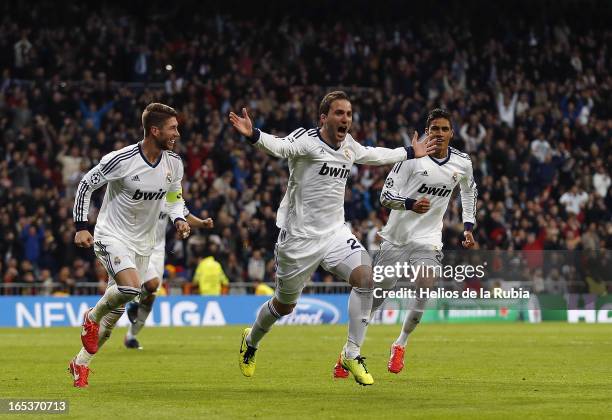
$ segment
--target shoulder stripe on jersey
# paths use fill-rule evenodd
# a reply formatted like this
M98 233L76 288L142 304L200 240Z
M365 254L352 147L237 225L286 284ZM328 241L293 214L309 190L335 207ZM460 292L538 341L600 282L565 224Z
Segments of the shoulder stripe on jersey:
M112 171L121 161L128 159L134 156L139 153L138 147L129 151L123 153L119 155L114 158L101 170L102 174L106 175Z
M79 219L83 218L82 217L85 196L89 186L85 181L81 181L77 190L76 197L76 205L77 221L84 221ZM86 214L85 219L86 221Z
M399 171L404 161L403 161L396 163L396 166L394 170L395 173L399 173Z
M111 165L118 159L119 159L124 156L133 152L133 151L138 149L137 144L130 149L120 153L112 158L105 166L105 168Z
M294 139L296 139L300 137L305 133L306 133L306 129L302 128L295 130L294 136L293 134Z
M170 156L182 161L181 157L177 154L173 152L169 152L169 156Z
M317 134L317 129L311 129L307 131L307 134L312 137L312 136L316 136Z
M455 154L466 159L472 160L468 154L461 152L453 148L450 148L451 153Z

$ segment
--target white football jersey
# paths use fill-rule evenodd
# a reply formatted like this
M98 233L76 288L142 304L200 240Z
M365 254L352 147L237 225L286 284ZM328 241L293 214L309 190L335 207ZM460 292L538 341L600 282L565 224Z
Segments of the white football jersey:
M453 191L457 184L460 184L463 223L470 223L472 227L475 223L475 218L477 190L473 175L472 164L469 155L462 153L451 147L446 158L441 161L429 156L396 164L387 177L380 198L381 204L392 210L387 223L379 234L384 239L397 246L413 243L428 244L442 249L442 238L443 218ZM416 200L422 197L428 197L431 206L428 212L421 214L406 209L406 200Z
M168 225L169 217L169 206L167 202L163 209L159 214L158 219L156 230L156 244L153 252L158 252L165 253L166 233ZM185 205L183 208L183 215L186 219L189 214L189 211Z
M73 212L74 219L79 230L86 226L92 192L106 184L108 184L96 224L94 236L95 240L113 239L121 241L140 255L150 255L156 243L156 230L159 215L165 202L169 202L168 211L173 221L183 218L183 203L181 189L181 183L184 169L181 159L175 152L163 151L157 162L152 164L145 159L140 142L105 155L98 164L85 175L78 186Z
M322 140L319 130L299 128L286 137L281 138L256 130L254 146L268 153L279 158L288 158L289 174L288 186L277 213L277 226L285 230L291 235L309 238L324 236L336 230L345 223L344 208L345 187L353 164L384 165L402 161L414 157L412 147L391 149L376 147L363 147L349 133L336 151Z

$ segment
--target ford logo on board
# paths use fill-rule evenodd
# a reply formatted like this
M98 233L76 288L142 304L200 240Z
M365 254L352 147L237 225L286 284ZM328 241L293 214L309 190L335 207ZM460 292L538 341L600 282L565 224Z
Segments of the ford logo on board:
M283 325L308 325L331 324L337 323L340 317L340 314L337 308L332 304L318 299L310 298L300 298L292 313L280 319L276 324Z

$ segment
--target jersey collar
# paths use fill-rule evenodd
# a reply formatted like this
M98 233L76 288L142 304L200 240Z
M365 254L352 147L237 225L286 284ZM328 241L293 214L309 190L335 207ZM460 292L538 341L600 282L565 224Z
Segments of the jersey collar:
M331 149L335 151L337 151L342 147L340 146L336 148L335 148L326 142L325 141L322 137L320 133L320 128L317 128L317 135L321 142L323 143Z
M448 162L450 158L451 154L451 151L449 147L447 150L447 155L445 159L440 161L434 158L430 155L428 155L431 160L440 166L441 166Z
M154 168L158 165L161 160L163 154L163 150L156 162L153 164L150 163L145 156L142 150L142 146L140 141L138 144L138 148L141 156L144 161L152 168Z

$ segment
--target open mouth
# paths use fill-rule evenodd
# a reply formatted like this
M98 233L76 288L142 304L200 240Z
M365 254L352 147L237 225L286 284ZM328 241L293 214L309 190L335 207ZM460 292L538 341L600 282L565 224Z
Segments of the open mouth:
M341 126L337 128L339 129L337 130L338 134L342 135L346 135L347 131L347 128L349 127Z

